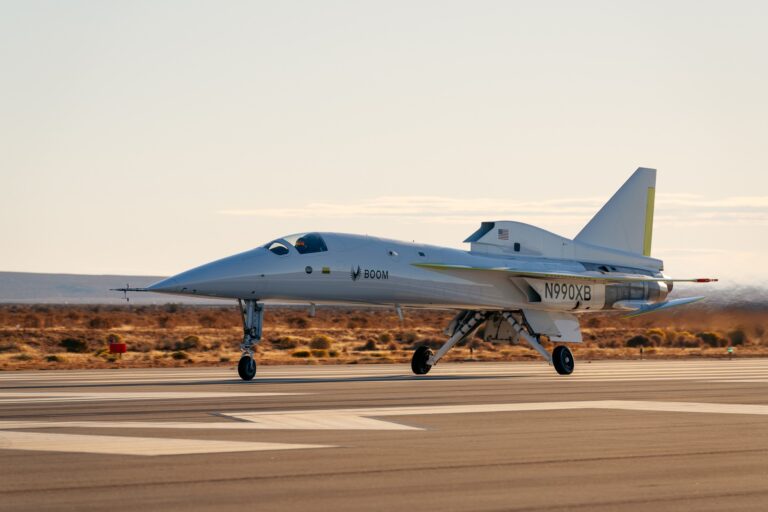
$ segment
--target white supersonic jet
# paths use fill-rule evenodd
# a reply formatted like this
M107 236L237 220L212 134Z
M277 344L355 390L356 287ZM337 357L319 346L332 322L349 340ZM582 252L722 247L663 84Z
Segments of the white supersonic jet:
M414 374L426 375L454 345L471 335L483 322L485 340L528 343L563 376L574 371L574 356L564 343L579 343L582 339L577 315L615 309L634 316L694 302L703 297L666 300L676 281L706 283L716 279L672 279L663 274L663 261L650 257L655 193L656 170L640 167L572 241L537 227L513 221L482 222L481 227L464 241L470 244L469 251L349 234L311 232L279 238L257 248L200 266L143 288L123 288L118 291L145 291L196 296L237 299L242 314L244 333L238 371L243 380L252 380L256 373L253 347L261 340L264 303L351 304L395 307L402 316L402 307L447 308L458 311L446 330L447 340L435 354L427 346L416 347L411 364ZM551 353L542 346L546 339L556 345Z

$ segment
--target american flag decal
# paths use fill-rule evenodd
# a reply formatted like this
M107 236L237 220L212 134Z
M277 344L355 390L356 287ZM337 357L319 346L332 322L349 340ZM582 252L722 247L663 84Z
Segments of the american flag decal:
M501 240L509 240L509 230L507 229L500 229L502 228L498 229L498 239Z

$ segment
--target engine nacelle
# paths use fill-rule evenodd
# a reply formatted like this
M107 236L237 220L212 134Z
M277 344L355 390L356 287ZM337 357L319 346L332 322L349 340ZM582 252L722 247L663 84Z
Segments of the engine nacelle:
M622 302L661 302L666 299L671 290L669 285L664 282L639 282L637 283L613 284L605 286L605 309L614 309L614 304Z

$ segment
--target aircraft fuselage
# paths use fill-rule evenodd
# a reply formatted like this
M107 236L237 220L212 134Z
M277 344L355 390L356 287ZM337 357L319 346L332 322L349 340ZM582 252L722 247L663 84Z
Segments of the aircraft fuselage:
M299 302L303 303L392 305L482 310L538 309L583 312L602 310L621 299L664 299L667 287L654 283L613 285L555 280L511 278L500 272L485 270L468 270L460 276L416 265L436 263L474 268L513 267L527 271L584 273L589 267L582 262L525 256L503 257L475 254L469 251L363 236L332 233L313 233L322 239L326 250L303 253L285 239L279 239L264 246L198 267L155 284L148 290L166 293L270 302Z

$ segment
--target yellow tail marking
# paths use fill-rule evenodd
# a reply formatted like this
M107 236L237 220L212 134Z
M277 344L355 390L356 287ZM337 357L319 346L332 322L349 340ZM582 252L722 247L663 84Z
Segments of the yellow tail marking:
M651 250L653 230L654 209L655 201L655 187L649 187L648 189L646 210L643 252L644 256L651 257Z

